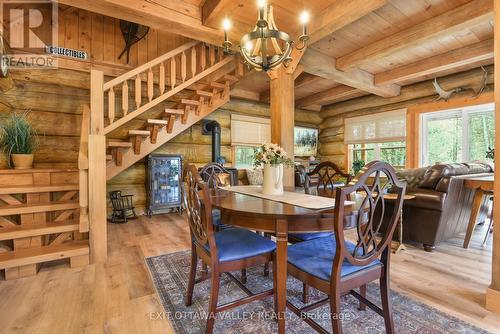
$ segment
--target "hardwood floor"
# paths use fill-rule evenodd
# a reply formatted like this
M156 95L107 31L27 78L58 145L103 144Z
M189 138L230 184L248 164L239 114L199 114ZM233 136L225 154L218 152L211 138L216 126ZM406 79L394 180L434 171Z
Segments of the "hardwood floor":
M0 281L0 333L172 333L168 320L157 319L156 312L163 312L144 262L145 257L187 249L189 244L188 225L178 213L147 218L143 217L124 225L108 225L109 261L107 265L92 265L82 268L71 269L61 264L42 268L38 276L11 281ZM392 257L392 288L431 305L443 311L496 333L500 333L500 316L492 314L484 309L484 293L490 280L491 260L491 239L486 249L480 248L485 228L476 230L469 250L460 248L464 237L454 239L439 246L434 253L428 253L409 244L408 249Z

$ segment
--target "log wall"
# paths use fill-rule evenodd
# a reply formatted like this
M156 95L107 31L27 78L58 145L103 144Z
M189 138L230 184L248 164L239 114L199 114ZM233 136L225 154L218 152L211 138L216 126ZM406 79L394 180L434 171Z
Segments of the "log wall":
M35 167L77 167L82 108L82 104L89 103L89 72L60 69L57 70L33 70L29 71L12 70L9 79L0 79L0 122L11 113L30 110L30 118L39 135L39 147L35 154ZM154 153L181 154L185 157L185 161L202 165L211 161L211 136L202 135L201 124L196 124L159 149ZM241 100L233 100L209 116L220 123L222 128L222 155L231 163L230 128L230 118L232 113L269 117L269 105ZM126 193L134 194L136 203L141 212L146 202L145 177L145 164L141 161L108 182L108 191L119 189ZM316 112L296 110L296 124L317 127L322 120ZM145 121L140 118L110 134L110 137L123 140L127 139L127 127L141 128ZM7 168L7 162L3 154L0 158L0 168Z
M320 125L320 147L319 151L322 160L329 160L334 162L346 169L346 147L344 144L344 119L346 118L384 112L394 110L411 107L420 104L429 103L435 101L437 96L432 85L432 80L430 80L403 87L399 96L389 98L385 98L372 95L358 98L334 104L323 108L319 115L324 119ZM452 105L454 100L467 99L471 99L475 95L474 91L480 87L483 81L483 72L480 68L450 75L437 79L443 89L448 90L459 87L464 87L464 91L453 96L452 100L449 101ZM488 66L484 68L488 71L487 83L489 87L484 91L487 93L492 91L493 77L493 66Z

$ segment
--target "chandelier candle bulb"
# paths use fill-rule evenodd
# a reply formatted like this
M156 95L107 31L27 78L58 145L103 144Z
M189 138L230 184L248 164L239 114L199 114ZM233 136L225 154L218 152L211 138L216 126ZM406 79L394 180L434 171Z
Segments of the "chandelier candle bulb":
M307 23L308 23L310 19L309 12L305 11L303 11L300 16L300 20L303 25L302 30L302 36L307 36Z
M259 21L260 21L264 20L264 14L266 3L266 1L264 0L260 0L258 1L259 13Z

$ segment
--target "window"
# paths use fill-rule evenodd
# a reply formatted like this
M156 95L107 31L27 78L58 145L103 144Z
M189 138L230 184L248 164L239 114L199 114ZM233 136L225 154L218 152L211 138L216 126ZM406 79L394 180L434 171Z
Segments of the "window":
M234 147L234 167L241 169L244 169L249 168L247 169L253 168L254 162L254 150L258 147L256 146L245 146L237 145L235 146Z
M397 168L402 168L405 166L406 154L406 143L402 140L397 142L374 143L362 144L357 144L349 145L350 157L350 163L361 160L366 163L375 160L379 160L387 162Z
M353 163L358 166L360 161L366 163L375 160L385 161L396 167L404 167L406 160L406 109L387 112L359 117L349 118L345 120L345 126L344 143L348 145L349 155L349 164L352 168Z
M486 160L486 150L494 145L494 120L493 103L488 105L476 106L462 109L440 112L429 113L422 115L421 142L421 164L425 166L440 163L463 162L478 160Z

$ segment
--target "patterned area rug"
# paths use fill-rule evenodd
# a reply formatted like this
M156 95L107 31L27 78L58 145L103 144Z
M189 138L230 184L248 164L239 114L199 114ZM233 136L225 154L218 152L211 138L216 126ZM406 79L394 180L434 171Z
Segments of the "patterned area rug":
M184 306L184 296L188 280L190 257L190 251L184 251L145 259L166 313L157 316L169 318L177 333L204 333L210 292L210 280L195 285L192 307ZM424 334L447 333L480 334L488 332L393 291L393 315L397 334ZM214 333L264 334L277 332L277 323L272 319L273 303L273 296L260 301L254 302L217 315ZM384 319L368 308L364 311L357 311L358 301L350 295L343 297L342 314L344 333L361 333L368 334L385 333ZM269 278L262 275L264 269L260 266L247 270L247 287L254 293L272 288L272 272ZM219 305L246 296L228 276L222 275L219 297ZM287 310L287 333L314 333L313 329L291 312ZM287 283L288 293L287 299L301 308L302 283L290 276ZM325 305L312 313L316 320L325 328L331 331L329 316L329 306ZM379 302L379 287L375 282L368 286L367 296L370 300ZM311 288L311 302L325 298L323 294ZM239 278L238 273L233 274Z

